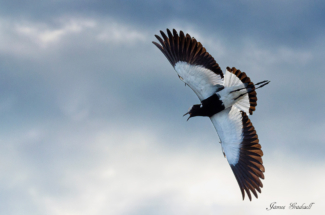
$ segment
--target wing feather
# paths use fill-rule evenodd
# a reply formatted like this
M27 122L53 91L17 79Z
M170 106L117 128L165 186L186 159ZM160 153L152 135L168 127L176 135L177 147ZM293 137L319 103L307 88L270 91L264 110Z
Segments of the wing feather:
M178 34L174 28L172 32L167 28L167 35L162 31L160 31L162 38L156 35L155 35L158 40L160 44L153 42L165 56L169 61L176 71L180 77L187 85L191 87L201 100L206 99L214 93L218 87L217 88L216 84L223 85L223 73L218 65L214 59L206 50L202 45L202 44L188 34L184 35L182 31Z
M239 185L244 200L245 197L245 191L251 201L251 192L257 199L258 197L257 192L261 193L261 189L263 185L260 179L264 179L264 174L265 170L262 159L263 154L259 140L255 130L251 122L245 112L241 111L234 106L221 111L210 118L220 138L223 150Z

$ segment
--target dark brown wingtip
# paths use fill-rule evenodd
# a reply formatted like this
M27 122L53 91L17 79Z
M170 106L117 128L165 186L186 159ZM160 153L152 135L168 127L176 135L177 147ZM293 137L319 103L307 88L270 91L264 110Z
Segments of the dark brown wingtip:
M165 35L165 34L161 29L160 32L162 36Z
M243 201L245 198L245 194L244 187L241 180L240 179L237 171L235 171L235 167L232 165L230 165L233 172L238 183L239 187L241 191Z
M259 140L254 127L245 112L241 111L242 117L242 131L243 139L241 143L240 152L238 162L234 165L232 164L230 165L236 178L241 191L242 192L243 200L246 193L250 201L252 200L252 193L258 199L258 193L261 193L261 188L263 188L263 184L260 179L264 179L264 176L265 168L264 168L262 159L263 153L261 149L261 145L259 144Z
M154 41L151 42L157 46L157 47L161 47L161 45Z
M171 33L171 31L167 28L166 30L168 35L172 34Z
M178 34L176 30L174 28L173 31L174 37L177 36L178 38Z
M164 43L164 42L160 36L156 35L155 36L161 44L163 47Z
M210 70L214 73L218 75L222 78L224 77L223 73L219 66L214 59L206 50L201 43L197 42L195 38L190 36L189 34L184 35L184 32L182 31L178 34L174 28L171 32L167 27L167 35L162 31L160 31L162 38L156 35L155 35L161 44L162 48L162 51L168 59L173 66L180 61L184 61L190 64L195 65L199 65L204 67Z

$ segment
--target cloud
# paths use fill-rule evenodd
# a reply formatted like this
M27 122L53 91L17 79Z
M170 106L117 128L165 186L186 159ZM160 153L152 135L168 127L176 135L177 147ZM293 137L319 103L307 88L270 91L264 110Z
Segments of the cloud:
M44 52L44 49L52 49L61 44L63 39L67 40L80 37L80 35L86 35L91 32L92 39L96 42L101 43L103 42L111 44L130 44L138 42L144 43L147 38L145 34L136 30L130 26L124 25L114 21L111 19L105 20L97 20L90 18L61 17L55 20L56 25L54 26L44 22L32 22L24 20L10 20L0 19L0 28L3 33L1 36L2 42L0 45L0 52L9 54L10 53L17 55L15 56L24 55L35 55L39 52ZM31 53L32 49L35 52Z
M115 43L127 45L137 42L139 42L143 43L147 41L147 35L144 34L129 26L124 26L114 22L110 21L109 24L105 24L103 27L104 30L97 36L98 40L105 42L111 43Z
M201 212L212 214L217 211L231 213L238 212L244 209L254 214L262 213L269 204L274 201L287 205L292 201L302 203L312 201L317 203L321 201L321 195L316 195L325 177L317 171L324 165L320 163L311 167L309 163L296 159L288 158L286 154L279 152L267 157L273 157L272 161L265 161L266 170L266 178L263 182L264 186L258 200L242 202L239 188L226 160L213 139L209 140L211 144L201 144L191 143L191 140L180 135L174 135L174 144L181 140L185 141L189 144L178 150L174 147L168 147L163 143L165 139L156 130L148 130L136 129L129 131L127 135L121 129L100 123L94 126L94 122L81 124L74 123L74 131L58 125L35 129L28 130L17 138L5 140L9 145L13 146L11 151L6 157L3 153L6 149L2 147L2 156L6 161L7 173L2 172L2 189L11 188L19 198L11 197L12 201L3 203L7 204L8 214L16 214L20 209L15 209L17 204L21 205L23 209L31 208L30 213L63 214L143 214L155 211L159 214L167 213L172 214L196 214ZM302 186L297 189L298 184L303 185L307 179L309 186ZM29 152L34 149L38 149L34 155ZM319 208L314 207L313 212L319 212ZM307 177L302 178L302 171ZM26 203L25 198L31 199Z
M178 3L165 1L125 3L107 2L81 2L77 8L73 1L36 4L21 2L21 7L16 7L15 2L9 1L0 10L5 11L0 20L0 62L1 79L0 112L2 119L0 135L0 207L7 214L118 214L230 214L246 212L250 214L261 214L274 201L287 205L294 200L305 204L315 201L316 205L321 204L323 192L319 190L325 177L318 171L323 168L324 159L322 109L324 102L321 89L324 83L322 39L321 3L310 4L295 2L258 3L254 1L234 6L228 2ZM243 201L235 178L222 154L217 135L209 120L205 118L191 119L188 123L182 116L191 105L199 102L194 93L180 82L168 61L151 42L156 40L154 36L167 27L183 30L198 39L215 58L223 70L228 66L233 66L247 73L253 81L272 80L268 86L258 91L258 104L256 113L250 117L257 131L264 153L263 159L266 169L264 187L258 200ZM309 212L320 213L320 207L315 207ZM18 8L29 8L25 12Z
M56 29L50 29L49 26L44 25L34 26L31 25L27 23L28 24L21 24L15 27L16 32L21 35L27 37L32 41L33 41L37 44L42 47L46 47L48 44L56 42L62 38L64 36L68 34L79 33L86 28L91 28L95 26L94 22L90 20L66 20L62 21L61 21L63 25Z
M272 46L280 44L292 47L301 47L305 48L309 46L324 33L321 27L323 18L323 1L317 1L310 2L300 1L274 1L271 3L266 2L250 1L235 5L228 1L220 1L216 2L212 1L198 2L192 1L188 2L182 1L129 1L124 2L110 1L106 2L96 1L85 1L76 3L75 1L53 1L45 3L41 1L37 1L32 3L12 1L3 3L1 9L3 16L11 18L21 17L36 21L42 20L54 26L53 17L62 17L70 15L76 17L91 17L95 19L106 19L108 17L123 23L127 23L140 29L149 29L154 30L163 29L167 27L174 27L169 24L177 22L181 24L182 29L187 26L195 26L206 35L221 35L226 38L227 45L234 44L240 44L244 39L251 38L260 42L266 42Z

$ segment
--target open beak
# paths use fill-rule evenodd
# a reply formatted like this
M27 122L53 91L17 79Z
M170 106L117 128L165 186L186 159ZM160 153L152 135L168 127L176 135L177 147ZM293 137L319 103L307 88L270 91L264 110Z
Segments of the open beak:
M188 112L184 114L183 117L188 114L189 114L189 116L187 120L187 121L191 118L191 114L192 113Z

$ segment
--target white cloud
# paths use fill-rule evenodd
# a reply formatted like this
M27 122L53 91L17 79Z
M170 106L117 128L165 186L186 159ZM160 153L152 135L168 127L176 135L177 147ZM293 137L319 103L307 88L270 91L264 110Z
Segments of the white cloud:
M111 20L106 23L102 25L102 29L96 38L100 41L108 43L116 44L131 44L137 42L144 42L148 40L148 38L146 34L137 30L134 28L130 26L125 25L121 25L121 24Z
M49 45L57 42L65 36L70 34L79 33L84 30L88 28L93 28L96 26L96 22L92 20L82 19L63 19L61 18L59 22L60 23L59 27L51 27L43 23L16 23L14 28L17 33L24 37L26 37L41 47L45 48Z
M312 166L302 161L291 159L282 154L267 155L274 158L272 162L266 162L266 178L263 182L264 186L258 200L255 199L251 202L241 200L241 194L237 183L226 160L223 156L217 145L210 150L191 143L191 137L186 138L175 136L175 144L181 140L186 141L191 145L180 150L164 146L164 138L160 139L159 131L135 129L127 131L117 126L91 123L73 124L75 131L66 132L67 126L60 127L56 126L57 130L53 130L53 126L29 131L15 140L16 145L7 156L5 163L1 163L2 169L14 159L21 157L10 168L6 168L12 177L6 177L2 174L2 187L9 186L13 189L21 187L17 194L31 199L35 211L29 211L30 215L40 210L40 213L52 215L61 214L110 214L114 215L127 214L142 214L146 211L156 211L158 215L162 213L175 214L213 214L226 211L230 214L244 211L248 214L267 214L266 207L274 201L287 205L291 202L306 203L315 202L317 206L311 210L315 214L321 211L317 204L321 204L323 191L319 190L325 178L325 174L319 173L319 169L325 168L323 164L316 164ZM33 158L30 156L40 156L48 151L44 147L36 154L25 154L20 148L26 140L26 135L36 141L49 140L47 148L55 145L60 148L50 153L43 164L37 164L38 168L31 166ZM22 199L13 199L16 205L26 206ZM22 171L26 173L14 174L10 173ZM2 155L8 151L2 148ZM79 129L88 131L82 133Z
M0 19L0 31L2 32L0 35L0 52L9 54L13 54L16 56L26 56L26 57L39 55L46 50L55 48L60 45L64 44L64 41L68 41L74 38L80 37L81 35L90 36L94 43L107 43L111 45L132 44L136 42L144 42L147 38L146 33L138 31L134 28L123 23L119 23L111 19L103 21L104 20L98 20L91 18L76 18L62 17L55 20L56 25L50 25L44 22L33 22L22 20L10 20Z

